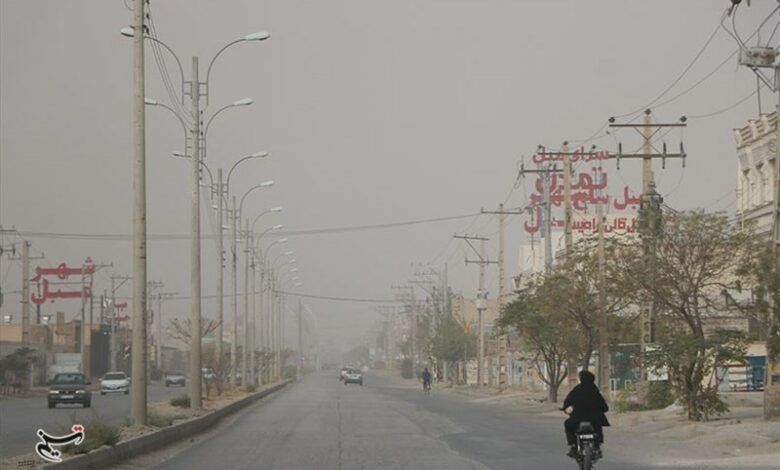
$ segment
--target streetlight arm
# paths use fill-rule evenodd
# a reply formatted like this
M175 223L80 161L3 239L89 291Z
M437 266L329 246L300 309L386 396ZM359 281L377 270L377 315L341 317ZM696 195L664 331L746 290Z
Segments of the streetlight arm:
M172 49L166 44L162 41L156 38L148 35L144 37L163 46L174 58L176 62L180 72L180 86L181 98L183 104L184 102L184 74L182 65L178 57Z
M245 192L241 198L240 201L238 209L238 215L242 214L242 209L243 203L248 195L253 191L262 188L267 187L269 186L268 182L264 182L264 183L259 184L252 187Z
M214 185L214 181L213 174L205 162L201 159L200 164L206 171L210 179L210 186L213 190ZM190 156L185 154L181 154L177 152L172 153L175 157L182 158L188 158L186 159L193 158Z
M238 165L244 161L255 158L258 158L254 155L247 155L239 160L231 166L231 167L226 178L226 192L228 192L230 179L233 172Z
M234 106L235 105L231 103L231 104L226 105L217 110L209 119L204 129L204 134L203 132L204 137L208 135L208 130L211 123L218 114L219 114L225 110Z
M155 100L146 100L146 104L153 106L159 106L169 111L176 116L182 126L184 134L184 147L186 152L188 134L189 130L187 125L184 120L179 113L169 106L163 103L159 102Z

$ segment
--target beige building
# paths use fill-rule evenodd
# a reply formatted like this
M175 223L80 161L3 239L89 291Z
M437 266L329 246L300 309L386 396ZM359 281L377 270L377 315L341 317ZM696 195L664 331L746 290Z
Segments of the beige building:
M758 232L770 235L773 220L774 194L774 182L777 177L777 150L776 146L777 112L762 114L759 119L749 120L747 126L734 130L737 150L737 218L742 222L755 221Z

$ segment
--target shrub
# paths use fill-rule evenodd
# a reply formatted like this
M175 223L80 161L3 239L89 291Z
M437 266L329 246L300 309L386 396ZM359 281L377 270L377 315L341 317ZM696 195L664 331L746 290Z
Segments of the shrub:
M283 369L283 377L289 379L296 378L297 374L297 370L296 366L292 365L286 365Z
M674 403L674 398L671 385L667 382L663 381L655 381L651 382L642 382L630 386L620 391L613 404L613 409L618 413L659 409L665 408Z
M189 408L191 405L190 397L185 394L180 396L172 398L169 403L173 406L184 408Z
M61 449L64 453L75 454L82 454L101 447L105 445L112 446L119 442L121 436L120 427L104 421L98 415L93 415L90 419L88 423L84 425L85 431L85 440L78 446L71 444L62 447ZM61 434L67 434L72 431L68 429Z
M406 379L410 379L413 378L413 364L411 359L407 358L402 361L401 366L401 376Z
M181 418L183 416L171 415L160 414L153 412L149 411L147 415L147 424L151 426L159 428L166 427L172 425L174 420Z
M257 389L256 385L252 384L247 384L245 388L245 391L248 393L254 393Z

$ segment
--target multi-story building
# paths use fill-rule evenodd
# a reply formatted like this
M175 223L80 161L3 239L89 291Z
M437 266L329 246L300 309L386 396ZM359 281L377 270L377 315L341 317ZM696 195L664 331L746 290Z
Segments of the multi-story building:
M771 236L774 211L774 183L777 177L777 112L762 114L759 119L748 121L748 125L734 130L737 150L737 217L741 223L754 222L758 233Z

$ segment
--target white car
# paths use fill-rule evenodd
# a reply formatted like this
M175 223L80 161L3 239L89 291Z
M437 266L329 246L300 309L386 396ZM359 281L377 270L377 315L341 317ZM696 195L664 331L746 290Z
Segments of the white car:
M102 396L108 393L120 393L129 394L130 378L123 372L107 372L100 380L100 392Z

